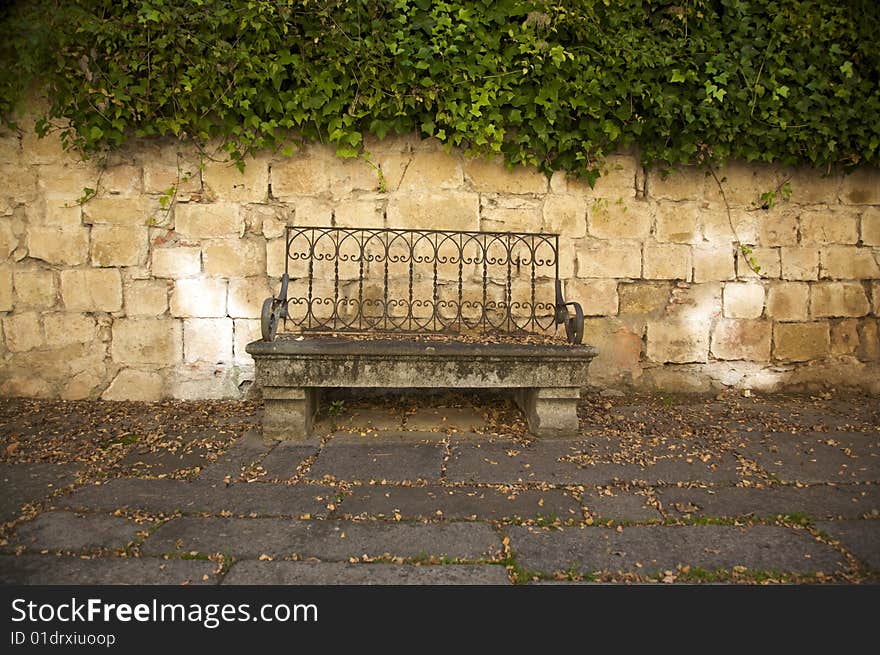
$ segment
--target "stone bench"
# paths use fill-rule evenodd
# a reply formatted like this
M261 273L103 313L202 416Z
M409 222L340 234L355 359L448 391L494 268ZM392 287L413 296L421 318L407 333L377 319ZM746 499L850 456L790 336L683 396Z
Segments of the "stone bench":
M309 440L322 390L333 388L511 389L534 434L545 436L575 433L578 427L576 407L595 348L581 344L584 317L579 303L565 302L558 274L558 236L549 234L456 232L450 231L287 227L286 265L279 296L265 300L262 319L263 338L246 346L256 363L256 380L264 399L263 431L266 439ZM551 336L558 326L564 326L566 341ZM292 331L277 335L280 326Z

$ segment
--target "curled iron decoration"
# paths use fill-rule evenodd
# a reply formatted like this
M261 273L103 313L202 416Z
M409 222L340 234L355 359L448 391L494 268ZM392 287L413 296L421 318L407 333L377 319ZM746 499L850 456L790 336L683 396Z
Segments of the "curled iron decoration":
M261 320L263 340L273 341L282 323L304 332L367 332L456 333L464 331L501 331L509 333L554 333L561 324L570 343L581 343L583 332L583 310L578 303L565 301L559 273L559 237L553 234L400 229L287 226L285 238L285 267L279 295L265 300Z

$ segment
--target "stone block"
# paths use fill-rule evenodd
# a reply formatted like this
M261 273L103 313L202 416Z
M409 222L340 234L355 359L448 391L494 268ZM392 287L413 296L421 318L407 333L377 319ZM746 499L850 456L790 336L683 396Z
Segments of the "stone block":
M334 166L329 170L330 180L330 192L336 197L345 196L357 191L376 192L380 187L380 177L378 165L362 157L341 159L337 157L334 161Z
M624 384L630 384L641 376L641 366L640 362L643 344L640 334L635 333L621 321L611 316L601 318L586 318L585 323L585 341L596 347L598 351L596 358L591 362L588 378L590 385L602 387Z
M759 212L758 217L758 243L765 247L792 246L798 245L798 215L793 211L783 208L778 208L764 212Z
M12 226L11 221L4 219L0 221L0 261L7 259L16 249L19 244L19 238Z
M260 318L263 301L272 294L267 280L265 276L240 279L233 279L229 280L227 309L228 315L234 318Z
M788 280L817 280L819 276L819 252L818 248L797 247L783 247L780 249L781 259L781 268L782 278Z
M419 192L428 192L443 189L454 189L460 187L463 182L463 178L460 158L454 151L448 152L443 149L433 149L429 150L419 150L413 153L412 159L406 169L399 187L400 191Z
M56 312L43 315L43 322L47 345L54 347L65 346L73 344L90 343L95 339L96 331L96 323L93 317L80 313Z
M880 316L880 281L874 281L870 283L872 299L872 314Z
M764 288L761 284L745 283L729 283L724 286L723 295L723 313L726 318L754 319L760 317L763 312L765 293Z
M581 278L642 278L642 255L641 246L637 244L625 244L613 245L607 247L592 249L578 249L576 254L577 262L577 275Z
M291 200L298 195L315 195L323 193L329 190L330 182L330 172L336 164L332 151L326 147L314 145L306 147L292 157L273 161L271 165L269 175L273 197L283 201Z
M2 318L3 333L5 337L6 348L11 352L26 352L43 346L44 342L43 331L38 313L33 312L8 315Z
M340 227L371 228L384 227L384 203L377 199L352 199L339 202L335 209L335 224Z
M687 321L665 319L647 321L647 356L649 360L660 363L677 363L704 362L708 360L709 344L709 329L708 324L697 324Z
M247 319L235 319L233 328L234 332L233 337L233 358L235 363L249 367L253 367L254 363L253 359L245 350L247 344L261 338L261 328L259 320Z
M717 172L723 186L726 199L730 205L742 207L759 206L762 202L761 198L762 194L775 189L781 180L779 173L776 169L770 166L736 161L731 161ZM714 201L720 200L721 194L716 183L710 178L707 182L707 197Z
M26 307L42 309L54 307L56 301L56 293L55 274L50 270L31 268L16 268L14 272L15 304L18 308Z
M239 205L232 203L214 203L208 204L190 203L176 205L174 209L176 231L180 236L198 239L207 238L241 237L244 232L244 218Z
M831 354L836 355L851 355L855 353L859 345L858 319L845 319L831 323Z
M197 247L176 246L165 248L155 248L152 252L152 263L151 270L154 277L161 278L172 278L177 279L200 276L201 270L201 249Z
M231 362L232 358L233 330L233 320L228 318L196 318L184 320L183 328L184 348L184 361L188 363L203 362L216 364Z
M722 319L717 323L713 332L711 350L713 356L718 359L731 360L766 361L770 360L772 323L768 321L750 320Z
M227 313L226 305L227 295L227 281L222 279L200 278L177 280L171 293L170 306L171 315L175 317L192 318L202 318L225 317Z
M649 235L653 221L653 208L648 202L635 200L626 203L598 198L591 203L588 209L588 231L591 236L603 239L644 239Z
M143 180L145 193L166 195L176 187L178 197L186 198L192 194L200 193L202 189L201 173L197 162L184 159L178 163L150 157L143 162Z
M332 225L333 221L334 211L333 206L327 201L319 198L305 197L299 197L289 201L288 206L293 208L293 218L288 220L284 223L299 226L310 226L319 227ZM279 237L284 235L283 229L279 235Z
M66 266L74 266L86 263L89 255L89 229L84 227L59 229L58 228L29 225L27 232L27 245L28 255L33 258L42 260L52 264Z
M812 285L811 292L810 313L815 318L840 317L857 317L867 315L870 311L870 306L863 286L855 282L820 282Z
M836 173L829 175L823 175L821 171L807 167L801 167L796 169L789 169L787 172L790 178L790 183L792 191L790 202L794 204L806 205L821 204L837 204L841 186L842 176Z
M820 257L821 261L820 274L822 278L843 279L873 279L880 278L880 268L871 249L857 246L830 246L821 249Z
M164 280L134 280L125 285L124 294L125 314L130 317L156 317L165 313L168 308L168 283Z
M62 299L66 308L70 310L113 312L121 310L122 306L122 287L120 270L112 268L104 269L81 269L65 270L61 272L61 289Z
M758 278L773 279L781 277L781 270L780 249L774 248L755 247L747 257L743 252L738 252L736 261L738 278ZM757 272L751 267L755 264L759 271Z
M261 239L218 239L203 243L203 261L205 274L210 276L227 277L244 277L264 274L266 267L266 252L265 247Z
M864 319L859 322L859 346L856 352L857 357L862 361L871 362L875 362L880 361L880 325L877 319Z
M102 400L117 401L139 401L150 402L157 401L165 397L165 382L160 374L153 371L144 371L127 368L119 372L101 396Z
M546 231L563 235L570 238L577 238L586 235L586 220L587 206L584 198L573 195L558 195L552 194L545 197L543 209L543 226Z
M441 194L432 194L394 195L389 201L387 209L387 226L394 228L410 228L456 230L479 230L479 215L480 203L478 194L463 192L448 192Z
M180 321L169 319L151 319L129 318L115 320L112 327L112 340L111 353L113 361L125 365L172 365L181 362L183 343L181 325Z
M622 283L618 286L619 304L619 314L648 315L657 315L664 311L670 299L671 285L666 282L636 282L632 283Z
M140 194L143 190L143 172L140 166L127 163L120 163L106 168L101 175L99 186L99 193L108 193L114 195L131 196Z
M826 357L830 351L830 330L827 321L806 323L775 323L773 330L773 359L789 362L807 361Z
M92 228L91 235L91 262L93 266L101 267L122 266L138 266L144 264L146 260L148 247L148 229L144 227L133 227L110 225L97 225Z
M65 229L73 229L82 227L82 206L78 203L72 202L68 196L48 192L42 196L42 202L37 204L42 211L37 222L42 225Z
M269 174L268 169L268 160L263 156L255 158L249 158L245 160L244 170L240 171L234 164L228 161L206 161L201 174L204 188L212 198L223 201L244 202L264 202L268 195Z
M87 370L73 376L63 387L59 395L62 400L84 400L92 398L96 395L99 388L106 384L106 370L95 371Z
M852 210L825 210L804 210L800 216L800 235L801 243L805 245L848 244L856 244L859 238L859 216L857 212Z
M481 158L465 158L464 163L464 172L465 178L473 187L476 191L490 193L529 194L541 195L547 192L548 182L546 176L535 168L530 166L517 166L511 169L507 168L503 162Z
M617 280L610 280L598 279L588 280L570 279L565 282L565 299L569 302L580 302L586 316L617 315L619 303L617 288Z
M607 198L613 201L620 199L627 201L635 197L637 188L641 189L642 184L643 170L637 158L632 155L620 154L618 155L608 155L599 166L600 177L596 181L592 190L585 181L569 180L569 188L578 187L587 195Z
M688 245L670 244L661 244L645 243L644 248L644 277L648 279L673 279L690 281L692 272L691 249Z
M693 281L697 283L730 280L735 279L736 275L735 266L735 251L731 245L723 246L696 246L692 249L693 265Z
M861 217L860 231L862 244L870 246L880 246L880 208L876 207L867 207Z
M843 177L841 191L841 199L843 203L855 205L880 205L880 170L873 166L866 166L855 170Z
M767 309L767 316L777 321L807 321L809 316L810 293L808 284L801 282L778 282L771 284L767 293L766 305Z
M141 226L161 224L165 221L165 210L161 209L159 202L147 197L102 196L98 195L82 205L83 222L87 224L105 224L127 226Z
M707 181L707 174L704 170L694 167L685 166L669 171L664 176L664 171L657 169L648 172L648 196L655 199L678 201L687 200L698 200L702 198Z
M754 244L758 239L758 221L754 212L736 208L731 208L729 217L726 207L719 203L706 203L701 214L701 225L703 240L713 244L730 244L736 242Z
M36 171L38 189L42 192L49 192L66 196L71 203L85 195L85 188L95 189L99 186L100 172L98 167L91 162L78 161L68 155L29 170L25 167L22 171L23 174L32 174Z
M275 278L279 278L284 274L287 256L286 247L286 241L283 237L278 239L270 239L266 241L266 271L269 276Z
M0 264L0 312L12 311L14 305L13 280L13 267L8 264Z
M656 212L656 222L655 237L657 241L684 244L694 244L702 241L700 213L700 205L696 203L664 203L658 204Z
M541 200L532 198L520 196L503 196L482 194L481 199L481 230L486 231L495 231L538 232L543 222Z

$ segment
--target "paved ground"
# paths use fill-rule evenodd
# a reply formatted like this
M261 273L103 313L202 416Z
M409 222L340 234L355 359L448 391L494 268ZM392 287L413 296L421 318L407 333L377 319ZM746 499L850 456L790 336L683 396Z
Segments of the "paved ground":
M511 404L497 397L381 398L331 401L315 445L264 444L258 436L260 408L255 403L64 403L0 400L0 579L1 583L362 584L491 584L567 582L880 582L880 405L876 398L827 394L819 396L685 398L590 396L581 405L581 432L570 439L532 440Z

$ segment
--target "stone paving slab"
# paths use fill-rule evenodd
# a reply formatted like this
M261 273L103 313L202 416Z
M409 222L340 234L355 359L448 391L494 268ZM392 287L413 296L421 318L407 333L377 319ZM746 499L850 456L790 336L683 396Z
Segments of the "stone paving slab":
M880 487L870 485L845 485L841 486L815 485L801 488L780 486L765 488L723 487L714 489L700 488L665 488L657 490L656 494L668 514L672 516L693 516L738 517L746 516L769 517L797 514L816 518L837 517L856 518L874 512L880 513Z
M465 564L443 565L402 565L382 563L359 564L324 562L256 561L243 561L233 565L223 581L223 585L451 585L505 585L510 584L506 569L499 565L469 565Z
M186 514L231 512L235 514L296 517L306 514L319 517L328 515L327 505L332 503L336 493L333 488L318 484L303 484L237 483L229 485L166 479L141 479L119 478L100 485L91 485L78 489L71 495L58 500L54 505L65 508L110 511L124 507L168 514L179 510Z
M797 482L812 483L831 482L846 483L872 481L880 481L880 439L877 435L849 433L826 433L806 435L792 435L775 433L758 438L752 438L741 451L744 456L755 461L767 472L783 482Z
M168 522L146 539L141 549L147 556L196 551L203 554L222 553L243 558L257 558L261 555L312 557L327 561L346 561L352 557L388 555L409 558L434 556L473 560L497 555L501 548L500 539L487 525L479 523L414 524L373 521L360 522L322 521L295 521L265 518L250 519L183 517Z
M301 445L289 442L280 442L261 460L260 465L266 472L266 478L271 479L285 480L293 478L296 474L299 466L308 458L316 454L319 449L317 445Z
M366 430L385 430L398 431L402 429L403 423L403 416L391 409L381 408L354 408L334 417L328 417L325 422L336 426L337 429L354 428Z
M534 518L538 516L581 520L583 516L578 502L571 493L563 490L531 490L501 491L493 488L424 486L425 487L369 485L354 488L352 495L344 500L338 510L344 515L356 516L360 515L390 518L397 514L403 519L425 518L470 519Z
M783 527L758 525L749 527L710 525L706 526L640 526L623 528L619 531L600 527L545 530L540 528L514 526L509 529L510 545L520 565L527 569L549 573L574 566L581 572L601 571L638 573L652 575L667 570L675 570L679 564L711 570L722 569L729 570L736 566L744 566L753 571L773 570L797 573L822 572L827 574L843 569L846 563L841 554L826 544L815 541L809 533Z
M340 480L355 481L414 481L418 480L435 481L439 480L444 456L444 449L437 445L357 444L334 444L332 440L321 451L308 472L308 477L319 480L328 475Z
M31 521L16 526L15 535L10 538L10 547L17 545L24 545L31 550L38 550L87 552L105 548L115 549L124 547L136 539L137 533L147 528L130 519L104 514L80 514L62 511L49 511L41 514Z
M0 481L2 488L0 495L0 521L8 521L17 517L22 505L43 499L56 490L73 483L82 465L77 464L29 463L0 463Z
M869 567L875 571L880 573L880 520L865 520L863 521L835 521L819 522L815 524L816 528L828 534L840 541L841 545Z
M207 449L199 447L188 448L183 451L172 452L164 449L150 450L150 446L136 446L116 464L129 475L155 476L164 475L169 475L205 466L208 453Z
M597 521L610 520L617 522L637 522L661 521L662 517L659 511L649 503L648 496L629 491L613 490L610 495L594 490L586 490L582 495L582 504L592 518Z
M483 416L473 408L441 407L432 407L430 408L419 408L413 413L406 416L405 423L405 430L424 431L434 431L445 432L449 430L467 433L482 430L487 428L486 422Z
M226 476L237 479L241 471L260 459L276 447L277 442L264 441L258 430L249 430L243 436L232 443L225 453L213 463L206 466L196 478L205 481L223 481Z
M219 581L213 572L216 566L213 562L194 560L167 560L155 558L132 558L110 557L86 559L75 557L58 557L51 555L23 555L19 556L0 556L0 584L55 585L150 585L215 584Z

